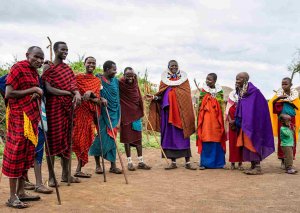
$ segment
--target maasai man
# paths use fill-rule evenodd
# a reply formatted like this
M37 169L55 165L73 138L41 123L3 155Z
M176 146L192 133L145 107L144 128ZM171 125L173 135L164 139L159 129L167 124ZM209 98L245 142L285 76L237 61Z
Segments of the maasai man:
M233 170L236 169L235 164L236 163L238 163L238 168L239 170L243 170L242 163L242 149L239 147L237 147L237 134L235 125L235 119L236 105L238 100L238 96L235 89L229 95L225 112L225 121L227 122L229 145L229 162L231 162L231 167L229 168Z
M44 71L42 78L47 92L46 95L46 108L48 127L47 137L49 142L49 148L50 158L48 155L48 161L54 162L54 156L58 156L61 157L62 173L61 182L67 182L68 180L69 169L68 169L70 154L70 133L73 102L77 107L81 101L81 97L77 87L75 75L69 66L62 61L66 59L68 52L68 48L65 42L56 42L53 47L55 54L54 64L49 64L44 66ZM50 164L48 164L49 174L49 186L53 187L55 186L54 175L51 171ZM71 177L71 183L78 183L81 181L77 178Z
M298 91L292 87L292 80L287 77L282 79L282 88L279 89L274 96L269 102L269 107L272 124L274 136L278 137L278 148L277 153L278 157L281 161L281 165L282 169L285 169L284 159L285 157L281 145L281 138L279 133L282 123L279 119L280 114L288 114L291 118L291 124L294 129L294 138L293 155L295 159L296 151L296 143L298 139L299 130L300 126L300 101Z
M126 67L124 71L124 76L119 81L120 95L121 113L120 136L120 142L125 144L125 149L128 162L128 171L135 171L136 169L132 163L131 154L131 147L136 147L137 151L138 159L138 169L143 169L148 170L152 168L145 164L143 159L142 150L142 118L144 114L143 103L142 97L140 91L138 84L138 80L134 71L131 67Z
M77 177L90 178L92 174L88 174L81 171L81 169L88 161L88 152L93 141L94 141L95 130L97 124L94 123L96 116L96 110L100 108L96 106L100 104L100 93L101 83L100 79L94 76L93 73L96 67L96 59L90 56L85 59L84 64L86 68L86 73L76 75L77 86L81 95L83 100L80 106L76 108L75 115L74 123L73 144L73 151L75 152L78 159L78 165L74 176Z
M269 111L267 102L260 90L255 87L249 80L249 75L245 72L241 72L236 77L236 85L237 93L239 97L237 108L235 116L235 124L238 132L237 145L238 147L242 147L243 157L243 161L251 161L251 168L243 172L246 174L253 175L262 174L261 170L260 161L261 161L270 155L275 151L273 134L272 129L271 121L269 116Z
M197 139L196 143L198 147L198 152L201 156L200 157L200 169L202 170L208 168L212 169L219 168L224 168L225 164L226 141L227 139L224 126L223 111L223 92L222 87L216 84L217 76L214 72L207 75L206 82L203 87L200 93L199 101L198 122L197 135Z
M35 191L40 193L49 194L53 192L53 190L46 187L43 183L42 178L42 174L41 170L43 157L44 149L44 145L45 141L42 129L40 124L39 122L38 131L38 143L36 147L35 148L34 169L36 180L36 184L31 183L28 178L28 176L26 177L24 187L25 190L35 190ZM6 75L0 78L0 92L1 94L5 94L5 90L6 80L7 75ZM41 107L43 120L44 122L44 126L47 127L47 125L45 113L45 107L43 99L44 96L42 96L41 101Z
M38 105L36 100L42 96L43 92L39 87L39 77L37 69L42 66L44 59L44 54L40 47L33 46L29 48L26 54L27 60L17 62L11 69L6 80L6 90L5 97L8 101L6 114L7 134L6 143L3 156L3 166L2 168L3 174L9 177L10 191L10 197L7 203L7 206L15 208L25 208L29 206L21 201L30 201L39 200L40 197L27 194L24 190L24 185L28 170L33 165L34 159L34 151L38 141L38 124L40 120Z
M113 132L116 137L117 133L117 127L120 121L120 107L119 86L119 82L117 78L115 78L117 68L115 63L112 61L106 61L103 65L104 75L100 76L102 85L103 87L101 91L101 97L107 100L107 103L104 103L101 108L100 125L100 133L101 141L100 141L98 135L95 139L90 149L89 154L95 157L96 167L95 173L99 174L103 173L100 163L100 156L111 162L111 167L109 172L117 174L122 174L122 171L116 167L116 146L114 141ZM108 116L106 110L106 106L111 120L113 129L111 129ZM102 150L100 149L102 145Z
M155 131L161 132L161 145L168 159L171 159L172 162L169 167L164 168L168 170L177 168L176 161L177 158L185 157L186 162L185 167L186 169L195 170L196 168L191 165L190 160L191 155L190 144L190 137L195 131L195 122L190 86L186 73L178 69L178 64L174 59L168 62L168 70L162 73L161 80L158 93L154 95L147 95L146 98L152 101L150 105L149 117L149 121ZM149 124L147 129L152 129Z

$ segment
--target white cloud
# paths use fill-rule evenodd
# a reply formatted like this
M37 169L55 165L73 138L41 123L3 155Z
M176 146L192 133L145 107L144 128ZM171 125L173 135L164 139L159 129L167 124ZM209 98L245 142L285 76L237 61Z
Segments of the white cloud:
M297 1L284 2L277 0L271 1L245 0L241 1L235 0L211 0L199 1L195 0L177 1L118 1L114 0L108 1L84 1L80 0L70 1L56 0L11 1L1 0L0 17L1 30L0 39L0 63L13 60L13 55L17 55L19 59L23 58L25 50L32 45L41 46L48 56L46 36L50 36L54 41L61 40L66 41L69 46L69 60L77 60L77 54L94 55L100 65L107 59L116 61L120 71L127 66L131 66L142 73L147 67L151 80L158 82L162 71L166 69L167 63L170 59L176 59L183 70L188 71L191 80L196 78L203 82L208 72L216 72L219 77L218 83L233 87L236 73L243 71L249 72L252 80L268 98L272 94L272 90L280 86L281 77L289 75L286 68L292 57L293 52L300 46L299 38L300 32L297 28L300 24L297 9L300 5Z

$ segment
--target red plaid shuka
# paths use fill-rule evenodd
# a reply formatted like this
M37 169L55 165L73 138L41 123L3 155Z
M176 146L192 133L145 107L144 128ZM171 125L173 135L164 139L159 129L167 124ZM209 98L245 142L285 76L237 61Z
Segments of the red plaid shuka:
M59 156L69 158L70 156L69 131L70 126L71 122L72 96L57 96L49 94L46 94L46 109L48 129L47 136L49 143L49 151L51 156ZM43 82L47 82L53 87L62 90L73 91L77 90L75 75L69 66L64 63L62 63L55 66L53 65L47 70L43 73L42 78Z
M8 119L7 140L4 151L3 160L3 174L11 178L26 177L28 169L33 165L34 159L34 153L35 147L31 141L24 137L24 118L23 113L25 112L27 116L30 120L35 134L38 135L38 124L40 120L37 103L36 101L31 101L31 96L29 95L21 98L11 98L8 100L9 112ZM12 86L14 90L23 90L39 86L38 74L36 70L32 68L27 60L25 60L17 63L12 67L6 81L6 85Z
M77 158L81 160L83 167L88 161L88 152L92 143L94 140L95 136L94 136L96 124L94 123L96 115L96 104L89 101L83 101L80 106L76 108L75 114L73 134L73 150L76 154ZM81 95L84 95L85 92L90 91L95 94L97 98L100 98L100 93L101 83L100 79L96 77L92 74L79 74L76 76L77 86Z

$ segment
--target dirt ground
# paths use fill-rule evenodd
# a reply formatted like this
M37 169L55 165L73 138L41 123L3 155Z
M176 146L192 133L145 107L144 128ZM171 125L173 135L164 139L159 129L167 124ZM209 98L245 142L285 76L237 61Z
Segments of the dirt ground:
M264 174L259 176L248 176L236 170L234 171L219 169L220 170L189 171L184 168L184 159L178 161L179 168L171 171L164 171L165 161L160 158L160 151L157 149L146 149L144 153L145 162L149 163L153 168L149 171L144 171L140 170L133 172L127 172L129 181L128 185L125 184L123 175L107 174L107 182L104 184L102 175L93 175L91 179L82 179L82 183L69 186L61 182L59 189L61 194L62 205L58 206L55 193L48 195L41 195L41 201L31 202L30 207L22 212L24 212L116 212L229 212L234 213L253 212L300 212L300 182L299 175L287 175L279 167L280 164L276 157L275 153L265 160L262 164ZM17 210L11 210L5 206L9 191L7 178L3 175L0 187L0 212L17 212ZM83 171L94 173L94 161L90 157L90 162ZM198 163L198 155L193 144L193 162ZM57 160L56 171L59 181L61 172L60 167ZM43 173L45 180L47 177L47 172L45 163ZM300 169L300 160L295 160L295 166ZM34 181L33 174L33 169L30 172L30 179ZM76 159L73 162L73 170L75 170ZM133 158L135 161L136 157L134 154ZM106 164L106 169L110 165ZM123 157L125 161L125 155Z

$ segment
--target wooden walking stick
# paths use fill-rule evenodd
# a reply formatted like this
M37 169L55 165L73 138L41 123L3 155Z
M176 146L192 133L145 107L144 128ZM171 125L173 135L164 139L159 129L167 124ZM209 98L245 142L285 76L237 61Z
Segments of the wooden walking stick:
M47 46L47 49L50 49L50 60L52 63L53 59L52 61L53 57L52 58L53 54L52 47L52 42L50 38L49 37L48 35L47 38L48 39L50 44Z
M98 130L98 135L100 143L100 146L102 158L102 162L103 172L104 182L106 182L106 177L105 166L104 161L103 150L103 146L101 136L101 131L99 119L98 105L96 103L96 114L97 118ZM100 107L99 108L100 110Z
M147 121L147 122L149 125L151 129L156 141L158 144L161 150L167 164L169 167L169 161L168 163L167 157L162 147L161 146L160 142L159 141L156 136L155 132L152 125L149 120L147 115L146 114L144 115Z
M58 203L58 205L61 205L61 200L56 177L54 170L53 164L52 160L50 156L49 145L47 138L47 137L44 125L42 115L42 113L39 101L37 99L37 103L40 117L41 121L42 131L43 129L43 134L45 139L46 149L48 153L47 153L49 157L50 163L51 172L53 173L54 183L55 183L55 187Z
M74 113L76 105L76 103L74 102L72 103L71 118L71 125L69 134L70 146L70 155L68 169L68 184L66 185L70 186L71 182L71 173L72 157L72 153L73 137L72 139L73 133L72 135L73 131L73 127Z
M117 143L115 134L113 130L112 124L108 110L107 106L105 106L106 113L108 117L109 121L110 127L112 131L113 136L116 147L116 152L117 150L118 156L120 161L124 176L126 184L128 184L128 181L127 176L125 170L125 169L122 158L121 159L121 155L119 151Z

